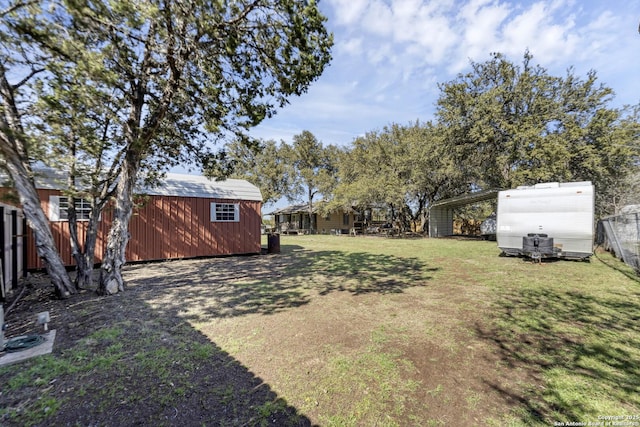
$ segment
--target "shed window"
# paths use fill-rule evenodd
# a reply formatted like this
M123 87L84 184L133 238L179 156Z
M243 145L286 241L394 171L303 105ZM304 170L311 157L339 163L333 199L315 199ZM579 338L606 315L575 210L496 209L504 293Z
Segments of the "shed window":
M239 222L239 204L217 203L211 203L211 222Z
M65 196L50 196L49 215L51 221L68 221L68 216L69 198ZM85 220L89 220L91 210L91 206L89 201L83 198L75 199L75 207L77 220L83 221Z

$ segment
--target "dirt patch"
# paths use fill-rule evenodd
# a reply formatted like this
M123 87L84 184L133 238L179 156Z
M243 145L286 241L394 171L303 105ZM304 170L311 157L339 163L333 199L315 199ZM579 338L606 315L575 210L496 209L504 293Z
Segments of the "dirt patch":
M316 252L288 246L281 255L168 262L127 266L125 273L128 289L121 295L103 298L88 290L66 301L55 300L44 276L31 278L25 295L9 315L7 337L40 332L32 317L45 309L51 313L51 327L58 331L53 353L46 362L32 361L0 371L0 383L9 385L0 393L1 425L309 425L313 424L378 425L479 425L508 413L517 402L509 402L492 385L514 383L507 368L500 367L500 353L474 332L487 316L487 298L468 276L458 285L432 280L438 269L414 259L360 253ZM32 384L21 384L22 376Z
M66 301L55 300L45 277L34 277L27 286L26 294L8 315L6 337L42 332L33 320L35 313L46 310L51 313L50 327L58 330L53 353L47 362L35 359L5 368L0 374L0 381L3 385L0 395L0 424L4 426L43 425L186 425L311 425L311 421L273 392L270 386L209 339L194 329L175 311L170 308L157 310L145 301L153 290L146 286L144 275L136 280L136 272L146 271L144 266L131 266L127 272L128 290L122 295L104 298L89 289ZM20 371L32 384L20 385ZM154 277L153 282L158 285L162 284L162 277ZM180 263L175 263L170 269L180 269Z

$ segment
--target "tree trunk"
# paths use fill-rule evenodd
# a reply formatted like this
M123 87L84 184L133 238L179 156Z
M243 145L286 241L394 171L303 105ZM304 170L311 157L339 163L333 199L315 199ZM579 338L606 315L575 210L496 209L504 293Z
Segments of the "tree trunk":
M80 248L78 244L77 230L73 233L75 236L71 238L77 242L73 244L73 256L76 262L76 277L75 284L78 289L88 289L93 288L93 267L95 263L95 253L97 226L98 221L91 218L88 224L84 244L84 248ZM74 228L70 222L69 226L70 230Z
M313 211L313 207L312 202L310 202L308 211L309 215L310 234L315 234L316 230L316 223Z
M316 229L315 219L313 213L313 193L309 187L308 198L308 210L309 216L310 230L310 234L315 234L315 227Z
M77 219L75 209L69 211L69 221L71 245L76 266L76 273L75 284L77 289L88 289L93 287L93 272L95 261L95 248L99 223L100 207L93 207L90 217L88 221L84 246L80 247L77 229Z
M93 286L93 273L95 261L95 249L99 224L99 213L101 209L92 212L87 226L87 232L85 240L84 249L82 256L82 269L78 269L78 274L76 278L76 285L80 288L89 288Z
M136 161L126 158L124 162L116 189L116 201L111 228L108 235L107 246L103 259L100 274L99 284L97 292L102 295L112 295L124 291L124 281L122 277L122 268L126 262L125 255L126 247L130 237L128 229L133 207L133 192L137 176L138 166Z
M24 139L24 133L14 97L14 90L7 80L5 67L0 63L0 153L4 158L6 168L15 184L27 223L34 233L36 250L39 256L44 259L47 271L58 297L65 298L76 292L55 245L48 221L41 206L39 197L34 184L29 164L29 157Z
M44 259L47 272L55 289L56 295L60 298L66 298L77 292L68 274L55 245L48 221L41 206L39 197L34 185L29 176L29 172L19 160L13 156L6 156L6 166L15 184L28 225L33 230L36 249L39 256Z
M75 255L76 265L76 273L75 284L78 289L88 289L92 288L93 282L93 262L87 262L87 258L84 253L79 253Z
M70 196L67 210L69 230L69 234L70 246L72 251L72 255L76 264L76 269L77 273L75 283L76 287L79 288L78 283L78 276L83 267L82 250L80 246L77 227L77 214L75 208L75 198Z

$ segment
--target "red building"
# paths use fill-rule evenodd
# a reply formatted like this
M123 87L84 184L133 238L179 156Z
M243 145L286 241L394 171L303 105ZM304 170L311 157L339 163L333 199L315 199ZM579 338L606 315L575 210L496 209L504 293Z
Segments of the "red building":
M130 238L126 252L126 261L142 261L261 253L261 212L262 196L258 188L244 180L228 179L224 181L214 181L200 176L176 174L168 174L158 187L140 190L139 204L134 210L129 226ZM63 194L57 180L45 178L35 180L42 206L49 219L53 235L64 263L70 266L74 264L70 245L69 226L66 216L67 198ZM101 262L112 217L112 209L108 207L102 213L96 248L96 262ZM27 269L37 269L44 267L36 252L30 229L27 247ZM88 219L89 207L81 200L76 203L80 242L84 241L83 219Z

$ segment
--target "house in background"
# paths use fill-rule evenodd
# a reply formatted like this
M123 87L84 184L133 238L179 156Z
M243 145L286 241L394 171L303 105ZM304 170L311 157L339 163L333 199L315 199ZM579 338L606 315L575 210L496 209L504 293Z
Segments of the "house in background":
M126 261L143 261L261 253L261 217L262 195L257 187L244 180L228 179L224 181L213 181L201 176L174 174L170 173L157 187L138 190L140 204L135 208L129 224L130 239L126 251ZM69 199L63 195L61 182L46 175L36 179L36 185L43 209L48 216L55 241L64 263L68 266L74 265L69 238L69 227L66 214ZM96 262L101 263L112 219L112 209L108 207L102 212L96 247ZM40 269L45 267L37 254L32 234L29 229L27 248L27 269ZM77 200L76 209L79 221L79 238L83 243L86 229L83 225L83 219L88 219L89 209L84 200Z
M386 210L375 209L368 209L363 212L359 212L355 209L349 209L339 208L324 214L320 214L318 207L322 202L318 202L313 209L313 216L316 224L315 231L320 234L348 234L351 232L363 232L367 226L376 225L383 225L386 221ZM275 223L275 231L284 234L307 234L311 232L311 217L310 217L307 204L302 204L298 205L291 205L277 210L272 213Z
M291 205L277 210L272 213L275 223L275 231L284 234L307 234L311 232L311 219L307 204L301 204L299 205ZM318 205L313 208L313 214L315 225L315 232L322 234L334 234L349 233L349 229L353 227L357 214L354 212L348 212L343 209L339 209L333 212L322 215L318 213Z

